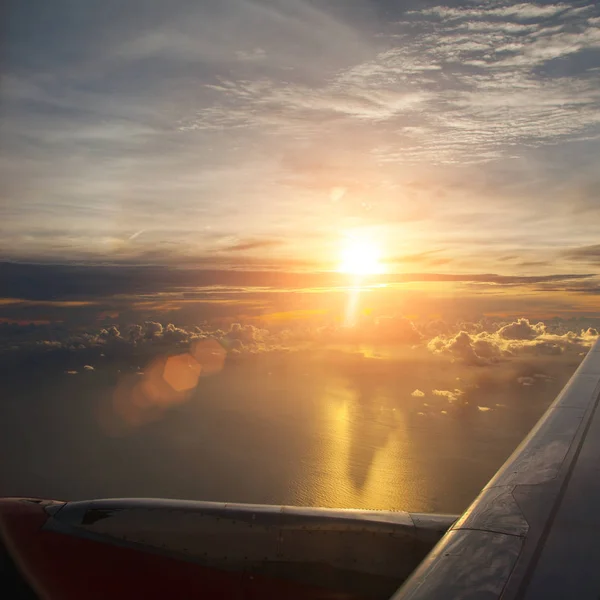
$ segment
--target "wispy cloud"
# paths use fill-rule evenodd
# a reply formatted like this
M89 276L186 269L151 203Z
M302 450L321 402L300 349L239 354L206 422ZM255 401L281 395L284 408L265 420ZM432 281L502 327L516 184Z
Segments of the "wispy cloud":
M571 260L591 264L600 264L600 244L595 245L585 246L568 250L563 253L565 257Z
M462 20L466 18L487 18L492 17L513 18L519 21L525 21L543 18L547 18L565 14L569 12L580 12L582 9L575 9L570 5L566 3L559 3L547 5L543 5L531 3L507 3L503 6L501 2L486 3L482 7L468 8L456 8L445 6L440 6L434 7L420 11L412 11L409 14L438 16L443 19L453 19Z
M133 241L134 240L144 233L146 231L143 229L138 231L137 231L127 238L129 241Z
M252 81L222 80L211 88L225 99L203 110L180 126L181 130L201 130L216 127L254 127L292 134L297 133L298 116L304 116L304 135L325 125L334 130L347 119L375 127L385 123L387 143L372 149L381 161L479 162L516 154L519 144L537 146L579 136L586 130L586 137L600 135L600 86L589 61L583 61L567 75L552 62L600 48L600 29L592 15L596 9L593 5L574 8L566 4L543 5L519 4L489 8L436 7L409 13L410 20L398 23L394 47L378 53L374 59L342 70L319 87L280 82L267 77Z
M255 239L253 240L243 240L224 248L220 251L231 252L237 252L274 247L282 245L284 243L282 240L268 239Z
M168 10L157 3L128 2L114 19L90 4L78 11L61 1L39 21L15 7L1 94L5 120L0 162L3 183L1 256L20 260L166 262L173 256L188 264L222 248L217 240L238 239L240 254L260 247L244 247L246 240L285 239L297 259L315 262L323 254L334 261L334 238L347 229L371 227L390 257L412 256L444 246L445 255L420 262L429 268L488 270L481 258L526 253L523 265L509 263L510 273L553 263L548 250L595 243L591 212L597 211L595 156L600 142L600 15L597 3L454 2L407 11L398 6L379 13L371 2L315 4L304 0L192 2L174 1ZM480 258L478 265L468 264L467 253Z

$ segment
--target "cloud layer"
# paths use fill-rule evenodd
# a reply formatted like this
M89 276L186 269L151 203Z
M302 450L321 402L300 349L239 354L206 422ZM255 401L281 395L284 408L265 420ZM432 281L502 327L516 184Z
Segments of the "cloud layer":
M43 362L52 352L68 353L73 359L81 351L80 368L86 369L90 357L129 359L138 366L152 356L184 353L196 343L207 340L216 341L230 359L269 353L288 353L341 348L350 353L357 344L370 348L364 356L377 360L391 356L395 350L422 355L424 349L435 355L446 356L469 366L493 366L521 356L583 356L598 337L598 330L592 326L574 332L566 322L554 321L547 325L543 322L531 323L525 317L509 323L488 320L472 323L424 323L417 325L405 317L364 318L354 328L306 323L265 327L234 322L224 327L214 324L180 327L153 321L121 327L113 326L101 329L74 332L60 324L43 326L6 324L0 326L0 349L6 359L28 360L31 356ZM417 388L411 396L420 397L424 394ZM445 333L435 335L442 329Z
M304 115L303 134L309 133L306 123L336 131L338 127L353 126L359 133L368 125L388 140L372 150L381 161L400 163L426 160L428 164L482 162L514 154L522 144L533 147L583 135L587 139L600 135L600 90L595 73L596 63L583 60L582 54L600 49L600 31L596 5L592 4L576 7L561 3L547 5L503 3L483 3L479 6L436 7L408 12L402 21L388 24L387 39L395 41L394 47L378 52L374 59L341 70L321 87L296 84L282 86L280 80L266 76L257 81L224 79L210 88L221 96L211 108L203 110L180 128L184 131L197 131L216 127L268 129L278 133L298 133L298 115ZM568 72L556 66L582 57Z
M446 354L467 364L480 366L489 365L520 355L542 356L547 355L577 354L581 355L589 349L598 336L598 330L591 327L584 330L560 332L560 328L550 329L543 322L531 323L524 317L514 322L501 326L495 330L487 330L481 325L471 327L470 331L463 330L453 335L442 335L432 338L427 345L430 351L434 353Z

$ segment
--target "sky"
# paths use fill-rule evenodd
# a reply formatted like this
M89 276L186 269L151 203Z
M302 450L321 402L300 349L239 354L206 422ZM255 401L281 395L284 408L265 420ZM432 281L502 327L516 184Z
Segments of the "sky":
M83 2L30 0L5 4L1 101L2 257L16 261L235 266L261 264L276 268L321 270L335 268L343 239L358 231L378 240L391 271L459 272L534 275L558 272L587 273L597 267L600 255L596 223L600 209L596 163L600 132L600 10L595 3L427 2L270 0L183 1Z
M600 324L600 174L600 7L594 2L315 0L117 0L28 0L3 4L0 97L0 372L3 454L19 457L0 472L0 492L74 497L152 495L420 510L461 510L504 460L566 382L596 338ZM236 443L223 449L209 433L223 425ZM264 489L246 478L249 462L262 465ZM123 472L104 463L105 455L124 459ZM217 468L226 475L212 483L207 474ZM284 463L272 463L286 443ZM165 451L158 468L153 457L159 448ZM59 469L63 475L50 482L46 474ZM41 451L50 444L59 449L51 456ZM184 473L199 474L193 485Z

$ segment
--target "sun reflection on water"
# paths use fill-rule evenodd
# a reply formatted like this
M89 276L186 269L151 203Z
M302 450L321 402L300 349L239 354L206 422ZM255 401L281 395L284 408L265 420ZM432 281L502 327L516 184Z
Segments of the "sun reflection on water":
M304 496L308 504L335 507L346 507L402 510L417 497L422 496L425 490L414 490L415 480L412 464L410 442L404 411L393 408L393 399L376 393L370 397L360 390L354 388L346 381L339 379L331 382L324 392L319 404L322 418L320 427L325 431L319 431L319 447L315 450L319 455L309 463L319 463L319 469L303 473L304 481L298 481L299 495Z

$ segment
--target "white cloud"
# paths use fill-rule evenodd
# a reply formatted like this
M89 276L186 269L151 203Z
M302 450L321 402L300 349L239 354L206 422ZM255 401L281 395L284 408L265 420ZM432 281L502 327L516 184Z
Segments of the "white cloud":
M79 361L79 371L91 371L93 361L128 357L140 364L144 357L185 352L197 341L213 339L232 357L242 358L253 355L298 352L326 351L332 357L351 354L361 361L394 361L393 353L401 351L404 356L421 356L427 352L456 360L466 365L481 367L491 367L521 357L563 356L568 361L579 361L598 337L598 331L591 327L576 332L565 323L533 323L524 318L508 323L495 323L488 320L470 324L445 325L443 334L436 334L437 327L426 335L426 323L419 328L406 317L397 317L382 323L375 319L353 328L311 325L306 323L271 329L250 324L234 323L229 326L218 328L214 325L180 327L151 321L122 328L112 327L105 329L73 332L59 324L51 327L6 327L7 337L0 337L0 352L6 356L52 353ZM519 384L527 386L550 379L546 374L532 373L513 375ZM455 402L465 394L461 389L433 389L432 394ZM413 398L424 398L427 394L419 388L410 393ZM62 368L67 368L76 363L70 362Z
M592 328L580 332L550 333L544 323L531 324L528 319L522 318L502 326L494 331L481 331L477 333L459 332L454 335L439 335L430 340L427 346L432 353L446 354L469 365L484 366L519 355L532 355L536 356L585 353L595 341L597 332Z
M343 132L344 118L372 124L387 123L386 137L391 145L382 143L372 151L381 161L394 162L430 161L439 162L480 162L500 157L520 143L535 145L551 143L561 136L570 136L600 123L600 85L593 79L582 77L541 77L531 70L547 61L597 47L600 43L600 30L565 4L545 5L521 4L496 8L467 9L439 7L412 13L412 26L419 24L421 31L404 31L400 41L368 61L342 69L323 86L310 86L291 81L285 83L265 77L259 80L223 80L222 85L210 87L224 98L215 105L207 107L180 125L181 130L249 127L291 135L316 135L322 122L330 123L337 135ZM553 25L546 20L553 15L576 25L565 31L563 24ZM452 18L441 23L431 20L434 14ZM514 23L513 17L524 18L528 23ZM304 126L298 129L298 119L301 114Z
M415 389L411 394L411 396L416 397L424 397L425 395L426 394L422 391L418 389Z
M435 389L431 391L434 395L447 398L448 402L453 403L457 402L464 394L465 392L459 389L449 390L441 390Z
M497 332L500 337L513 340L531 340L545 333L546 329L544 323L539 322L535 325L531 324L528 319L522 318L514 322L500 328Z
M389 136L390 144L381 144L375 151L376 157L385 162L429 161L440 162L484 162L514 153L514 146L524 144L531 146L552 143L600 124L600 85L597 79L577 74L566 76L541 76L533 70L548 61L599 47L600 30L565 4L545 5L522 4L494 9L485 8L469 9L442 7L413 12L413 24L418 23L423 30L403 38L409 40L379 54L374 60L351 68L338 76L338 80L352 84L356 90L374 87L378 89L409 88L423 92L418 115L413 116L423 133L406 136L401 128L403 135ZM380 111L383 118L400 123L405 112L396 113ZM558 16L570 24L566 31L563 24L549 24L547 16ZM430 22L432 14L452 17L452 21ZM506 20L516 16L536 21L524 24ZM487 19L472 21L473 17Z
M423 15L433 15L445 19L485 18L494 17L503 17L514 18L517 20L526 20L553 17L565 12L572 8L569 4L563 3L544 5L529 3L521 3L495 8L485 6L474 8L455 8L444 6L439 6L419 11L413 11L412 14Z

